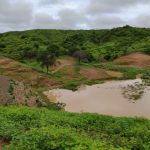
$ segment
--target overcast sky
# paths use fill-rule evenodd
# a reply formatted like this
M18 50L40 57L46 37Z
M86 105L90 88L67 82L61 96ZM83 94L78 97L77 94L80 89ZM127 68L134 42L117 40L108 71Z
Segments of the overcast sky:
M143 27L150 27L150 0L0 0L0 32L12 31L17 30L22 30L39 28L44 29L98 29L111 28L121 26L123 26L127 24L132 26Z

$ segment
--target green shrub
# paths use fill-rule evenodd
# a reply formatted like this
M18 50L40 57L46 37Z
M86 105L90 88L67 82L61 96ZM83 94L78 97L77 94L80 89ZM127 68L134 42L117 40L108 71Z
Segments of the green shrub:
M80 133L76 133L76 130L70 128L66 129L58 127L52 126L49 127L36 129L32 129L14 138L13 138L12 142L9 146L4 149L7 150L14 150L12 149L19 150L95 150L106 149L107 145L102 142L94 141L86 137L84 134Z
M96 114L84 113L79 114L75 113L71 113L62 111L54 111L46 109L40 108L34 108L22 107L10 106L8 107L0 106L0 137L9 141L10 141L10 145L6 146L5 150L42 150L51 149L56 150L60 149L87 150L112 150L110 149L127 150L135 149L144 150L149 150L150 146L150 121L142 118L123 118L125 117L118 118L109 116L105 116Z

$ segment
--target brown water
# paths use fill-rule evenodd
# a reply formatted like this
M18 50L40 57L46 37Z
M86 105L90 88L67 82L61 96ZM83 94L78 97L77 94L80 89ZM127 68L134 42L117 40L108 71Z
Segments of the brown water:
M50 97L52 97L51 96L56 98L56 101L66 103L65 111L75 112L95 112L100 114L104 114L118 116L138 116L143 117L150 118L150 89L148 88L144 88L144 92L142 96L142 94L135 100L125 97L125 95L130 95L131 90L130 87L137 84L139 85L143 82L139 79L135 79L137 80L117 81L113 81L95 85L91 86L86 86L82 87L77 91L74 92L70 90L62 89L55 89L44 93ZM137 91L134 91L135 95ZM129 94L126 93L129 92ZM133 90L132 93L133 94Z

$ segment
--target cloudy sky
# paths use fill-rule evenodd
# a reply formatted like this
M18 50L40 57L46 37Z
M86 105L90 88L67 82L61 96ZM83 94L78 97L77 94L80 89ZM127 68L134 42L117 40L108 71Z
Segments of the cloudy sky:
M44 29L98 29L111 28L121 26L123 26L127 24L132 26L143 27L150 27L150 0L0 0L0 32L12 31L17 30L22 30L39 28Z

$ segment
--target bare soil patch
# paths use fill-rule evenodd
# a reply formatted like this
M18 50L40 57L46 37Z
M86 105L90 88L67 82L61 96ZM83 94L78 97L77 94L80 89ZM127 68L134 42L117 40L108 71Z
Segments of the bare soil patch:
M115 77L113 78L121 78L123 77L123 73L118 72L114 71L104 70L106 69L91 68L83 68L80 70L80 74L85 77L92 80L108 79Z
M67 56L66 55L63 59L59 59L57 60L61 63L59 64L66 65L75 65L76 61L73 57Z
M58 72L63 73L63 78L67 78L70 79L74 78L78 78L78 76L76 72L75 73L75 69L74 66L65 66L61 68Z
M117 78L121 78L125 75L123 73L115 71L106 71L106 73L112 77Z
M9 78L8 78L4 76L1 76L0 74L0 104L5 104L9 102L10 100L10 96L8 92L9 88Z
M25 65L8 58L4 57L1 57L0 55L0 69L3 73L3 74L8 76L18 81L29 84L34 85L43 85L43 83L45 83L46 80L46 86L51 86L57 84L55 81L47 77L42 75L36 71L29 67Z
M150 56L145 54L139 53L133 53L125 56L123 56L119 58L114 61L115 62L120 65L128 66L132 67L136 67L145 68L150 67Z
M89 68L83 68L80 70L80 74L85 77L89 79L97 80L100 79L107 79L111 77L106 73L107 72L103 69Z
M16 81L12 80L9 80L11 79L5 76L0 75L0 104L5 104L3 105L10 104L25 105L32 106L36 106L37 104L36 105L36 100L40 98L38 95L38 93L33 92L32 88L30 87L32 86L25 85L21 82Z
M12 66L16 64L16 62L11 60L11 59L0 56L0 61L1 67L3 64L3 68L10 68L8 67Z
M2 150L2 149L4 146L9 144L9 142L3 139L0 139L0 150Z
M20 105L37 106L39 100L42 101L43 105L45 105L45 103L47 100L47 98L43 95L43 91L47 90L45 89L50 89L54 88L59 85L58 84L57 82L50 78L45 75L44 75L21 63L15 61L11 59L3 57L0 56L0 74L4 75L2 76L0 76L0 103L3 104L15 104ZM12 80L15 82L12 86L12 91L10 95L9 92L10 94L9 90L10 86L9 79L5 76L7 76Z
M52 71L53 74L56 73L61 70L66 66L69 67L67 66L71 67L74 66L76 62L74 58L73 57L65 56L64 58L58 59L56 65L50 68L54 71Z

